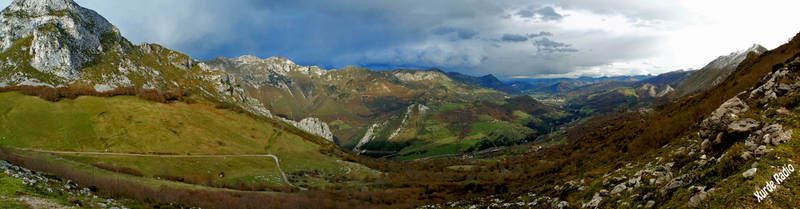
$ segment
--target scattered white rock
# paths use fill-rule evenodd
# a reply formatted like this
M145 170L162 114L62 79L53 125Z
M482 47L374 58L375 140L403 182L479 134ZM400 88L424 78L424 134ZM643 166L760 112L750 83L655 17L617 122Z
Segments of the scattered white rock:
M757 169L758 168L754 167L750 169L749 169L746 171L742 173L742 176L747 179L752 179L752 177L756 174L757 170Z
M703 191L698 191L694 196L693 195L687 203L687 207L693 208L698 207L701 202L706 199L707 195L708 195L707 192Z

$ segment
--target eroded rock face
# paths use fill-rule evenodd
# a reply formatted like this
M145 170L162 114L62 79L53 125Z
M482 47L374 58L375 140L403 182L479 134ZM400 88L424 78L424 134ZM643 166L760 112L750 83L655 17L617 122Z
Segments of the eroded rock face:
M757 88L750 92L749 98L753 99L757 99L759 103L765 105L771 101L779 97L795 91L800 87L800 81L796 81L793 83L779 83L779 79L780 80L786 77L789 72L786 68L781 69L768 75L765 79L768 78L765 83Z
M307 132L311 133L332 141L333 139L333 135L328 125L317 118L305 118L296 124L296 127Z
M0 16L0 47L4 51L8 49L18 40L28 37L32 38L28 51L32 56L30 63L32 67L44 73L53 74L67 80L72 80L77 78L79 70L88 62L92 61L95 57L104 51L102 41L118 41L122 39L118 29L94 11L81 7L71 0L15 0Z
M728 125L728 129L730 132L739 133L748 133L754 130L760 126L760 122L759 122L754 119L748 118L744 118L746 119L738 120Z
M382 123L376 123L371 126L367 131L364 136L360 139L358 143L354 148L353 150L357 153L362 153L366 151L361 148L364 145L375 139L377 136L377 131L381 128L387 124L384 122Z
M739 118L738 114L746 113L749 109L749 106L737 97L733 97L735 98L730 99L724 103L709 116L709 117L702 121L701 127L706 130L721 130L729 124L735 121ZM700 136L706 138L709 134L703 134L707 136Z
M428 71L397 71L392 73L400 80L406 82L424 81L429 80L451 80L451 78L439 71L430 70Z
M319 136L333 142L333 135L328 125L324 122L317 118L306 118L298 122L287 119L281 118L280 119L287 123L291 124L299 129L312 134Z
M783 131L783 126L779 124L773 124L763 128L762 131L763 134L762 139L762 143L765 144L779 145L780 144L791 140L792 130Z
M701 128L698 134L703 140L700 145L701 150L707 150L714 146L714 145L722 143L725 138L725 133L748 133L754 130L760 126L760 122L750 118L740 119L738 115L748 111L749 107L746 103L737 97L733 97L721 105L707 118L702 121L700 125Z

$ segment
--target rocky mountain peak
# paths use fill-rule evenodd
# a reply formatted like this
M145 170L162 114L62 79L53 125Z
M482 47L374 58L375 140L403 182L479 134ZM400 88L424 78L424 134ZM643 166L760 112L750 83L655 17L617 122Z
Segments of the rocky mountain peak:
M755 52L759 54L760 54L767 51L767 49L759 44L754 44L744 52Z
M721 56L713 61L707 65L704 69L715 69L730 68L734 68L745 59L750 52L753 52L757 54L760 54L768 50L761 45L755 44L750 47L744 50L738 51L725 56ZM713 83L716 84L722 81L717 81Z
M104 49L103 43L117 43L123 39L120 34L118 29L97 13L89 9L83 8L71 0L16 0L0 13L0 47L4 53L15 44L22 44L21 50L27 50L31 57L18 60L10 60L10 62L28 64L35 69L47 74L52 74L65 81L74 80L85 63L92 61L96 55L103 53Z
M234 58L231 59L231 60L236 62L249 63L259 62L264 61L258 57L254 55L244 55Z
M81 7L71 0L14 0L11 5L8 9L14 11L24 11L30 14L39 16L43 16L48 14L53 11L70 10L75 10Z
M452 79L440 70L396 70L392 73L400 80L406 82L410 82L432 80L448 81Z
M729 55L720 56L695 73L677 88L678 93L678 97L681 97L693 94L710 88L722 82L736 69L739 64L745 60L750 53L761 54L768 50L762 46L754 43L752 46L746 49L730 53Z

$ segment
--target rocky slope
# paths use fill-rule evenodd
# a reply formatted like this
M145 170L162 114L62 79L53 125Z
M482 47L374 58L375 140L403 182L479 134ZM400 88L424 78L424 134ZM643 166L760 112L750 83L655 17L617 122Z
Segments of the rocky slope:
M296 94L304 98L312 94L309 89L289 89L291 81L281 79L291 74L321 75L326 71L313 67L299 67L287 59L275 58L264 60L249 56L228 60L223 58L218 62L200 62L180 53L155 44L134 45L122 36L118 29L94 11L82 7L71 0L16 0L0 14L0 44L2 48L0 68L0 87L25 85L34 86L66 87L87 86L101 92L127 87L158 90L180 90L194 92L218 102L235 106L257 115L272 117L271 113L261 101L251 97L247 89L241 87L243 83L258 86L268 84L286 89L289 94ZM327 125L314 118L302 120L284 120L302 129L330 140L334 138ZM241 69L245 71L224 72L221 66L256 66L252 68L223 67L225 69ZM256 62L265 63L271 67L257 68Z
M152 44L133 45L120 34L118 29L94 11L81 7L71 0L16 0L1 13L0 43L3 50L0 57L3 61L0 74L0 86L24 85L61 87L80 85L88 85L99 91L106 91L121 87L132 87L150 89L195 89L207 96L219 101L236 105L256 114L270 116L269 112L254 100L247 98L241 89L237 89L231 79L226 73L198 66L196 61L183 54Z
M277 57L263 59L253 56L230 58L222 57L202 62L155 44L134 45L124 38L116 27L94 11L81 7L72 0L15 0L0 16L3 25L0 29L0 60L4 60L0 66L0 87L25 85L65 88L89 88L101 92L125 88L191 92L223 104L236 107L260 116L273 117L272 110L277 113L280 120L323 138L354 144L366 132L369 125L414 104L435 105L470 102L487 99L502 100L505 94L454 80L439 70L411 70L377 71L354 68L327 70L312 66L300 66L285 58ZM333 129L327 123L336 124Z
M434 208L446 207L521 206L533 205L546 208L579 207L584 208L796 208L797 187L800 183L793 168L800 159L800 141L796 140L800 105L800 33L788 43L772 51L746 58L726 80L696 97L683 98L647 116L622 119L620 123L596 123L596 130L579 127L581 139L566 146L544 150L537 154L527 153L543 164L557 164L558 168L543 171L529 189L521 189L517 192L474 200L468 200L430 206Z
M249 96L260 100L279 116L291 120L299 120L307 118L315 118L322 123L313 130L319 130L318 135L329 136L328 131L341 144L355 145L367 134L369 127L391 115L415 104L432 105L469 102L484 99L503 99L504 94L477 86L460 82L451 78L441 70L410 70L376 71L351 67L335 70L325 70L315 66L300 66L283 57L273 57L262 59L250 55L234 58L221 57L201 62L203 66L231 73L239 80ZM327 123L332 125L321 125Z
M677 88L677 97L688 96L709 89L714 86L725 80L747 56L755 56L765 52L767 49L757 44L755 44L747 49L729 54L730 55L721 56L714 60L704 67L696 72ZM748 54L753 53L753 55Z

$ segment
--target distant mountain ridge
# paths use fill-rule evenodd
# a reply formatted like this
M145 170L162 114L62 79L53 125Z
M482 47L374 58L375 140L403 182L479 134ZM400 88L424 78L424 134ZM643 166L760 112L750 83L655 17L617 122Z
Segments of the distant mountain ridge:
M519 94L520 90L513 87L502 82L498 78L491 74L486 74L488 75L478 77L472 76L467 75L456 72L448 72L447 75L452 78L459 81L473 84L487 88L493 89L501 92L505 92L511 94Z

